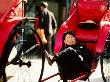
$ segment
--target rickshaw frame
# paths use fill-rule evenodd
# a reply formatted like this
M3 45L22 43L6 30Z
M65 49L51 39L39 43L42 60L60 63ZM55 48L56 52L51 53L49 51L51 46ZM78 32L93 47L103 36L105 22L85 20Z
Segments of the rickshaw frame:
M63 33L67 31L67 30L71 30L76 33L76 39L78 39L80 43L85 44L86 44L89 49L91 52L93 56L93 60L92 64L91 73L90 75L94 72L97 66L98 62L98 61L102 55L102 57L103 57L105 50L105 46L107 38L109 34L110 26L110 11L108 7L109 3L109 0L100 1L98 0L95 1L91 0L74 0L70 8L69 15L69 17L64 21L60 27L56 36L54 50L54 51L57 55L59 53L62 46L62 39ZM96 29L98 24L98 30L96 31L93 30L93 32L86 29L82 29L78 27L78 24L81 24L82 21L84 25L85 24L87 20L92 20L96 22L92 24L97 26L95 27ZM78 80L85 80L84 78L88 76L85 74L83 74L78 77L71 80L71 82L74 82ZM50 79L55 76L60 75L60 73L55 73L57 74L54 74L42 80L41 82L46 82L46 80ZM89 31L90 32L90 36L86 36L89 35ZM103 5L104 9L101 8ZM103 79L105 78L103 77L102 77ZM94 12L93 14L91 13ZM86 79L88 79L87 77ZM106 82L105 80L104 82Z

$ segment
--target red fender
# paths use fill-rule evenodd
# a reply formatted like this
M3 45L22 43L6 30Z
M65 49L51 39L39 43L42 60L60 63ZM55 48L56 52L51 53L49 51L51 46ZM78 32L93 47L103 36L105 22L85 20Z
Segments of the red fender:
M2 23L1 25L0 23L0 39L1 37L0 42L0 59L2 55L2 54L5 44L8 39L9 35L12 30L22 19L23 18L18 17L20 18L12 19L11 19Z
M105 25L101 30L100 32L98 41L96 47L96 52L101 53L104 51L104 48L106 40L108 33L108 32L110 29L110 24L109 26Z
M10 9L11 11L13 7L14 8L20 1L21 0L0 0L0 4L1 2L0 7L0 23L1 23L5 20L5 16L6 18L10 13Z
M100 32L98 40L96 47L96 52L101 53L104 51L104 47L106 42L106 37L107 39L108 32L110 29L110 10L108 10L103 17L100 24L101 29L100 27Z

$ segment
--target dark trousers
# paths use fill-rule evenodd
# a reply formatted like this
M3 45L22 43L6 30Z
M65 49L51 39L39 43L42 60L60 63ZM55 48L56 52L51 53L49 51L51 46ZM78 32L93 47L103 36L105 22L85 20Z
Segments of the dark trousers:
M44 49L48 51L50 55L51 53L52 55L52 37L50 36L46 36L47 42L48 43L44 45Z

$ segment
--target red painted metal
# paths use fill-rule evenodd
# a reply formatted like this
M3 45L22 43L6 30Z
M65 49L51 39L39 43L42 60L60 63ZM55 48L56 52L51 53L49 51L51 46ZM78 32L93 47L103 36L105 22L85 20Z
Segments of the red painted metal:
M1 4L0 5L0 59L1 57L3 54L2 55L3 49L10 33L15 26L23 19L22 16L23 13L22 0L0 0L0 3L3 3Z
M55 42L54 51L55 53L59 53L60 49L62 46L62 36L65 31L70 30L71 30L76 33L76 38L81 42L85 42L85 43L95 57L96 53L102 53L104 49L104 47L108 32L110 29L110 10L107 10L108 2L108 0L74 0L70 9L69 16L67 20L63 23L57 33ZM0 3L3 3L0 6L0 59L3 54L2 54L5 44L8 39L9 35L14 27L22 20L24 19L23 14L23 6L22 1L24 0L0 0ZM96 28L98 29L87 30L86 28L85 30L80 28L79 25L82 22L88 21L86 20L91 20L95 22L98 26ZM97 62L93 62L93 65L91 70L94 70L96 67L97 66ZM36 27L38 24L38 20L36 20ZM78 79L82 79L82 76L79 76ZM51 76L47 78L44 80L52 78ZM74 80L72 81L74 82ZM76 2L77 1L79 2Z
M69 16L67 20L63 23L59 29L57 34L56 37L55 43L54 50L55 53L59 53L62 46L62 36L65 31L70 30L71 30L76 33L76 37L79 42L86 44L86 46L87 46L94 57L96 56L96 53L102 53L104 50L104 48L106 40L108 33L108 32L110 29L110 10L108 10L108 0L74 0L74 2L73 2L69 12ZM82 23L83 22L85 24L87 20L91 20L95 22L91 24L94 26L92 29L86 29L88 28L83 29L78 25ZM90 70L95 70L97 65L97 61L94 61L92 64L92 69ZM77 79L82 79L84 77L80 76ZM75 79L73 79L72 82L75 82L76 79ZM82 78L79 78L80 77Z
M110 11L109 9L103 17L100 23L100 28L101 26L100 31L99 37L96 48L96 52L102 53L104 49L104 47L108 33L108 32L110 29Z
M56 36L55 46L54 48L54 52L57 53L59 52L62 45L62 39L61 41L63 33L67 30L71 30L75 32L76 34L76 38L83 40L92 40L94 39L95 41L98 40L98 39L100 28L102 28L102 26L100 26L101 21L104 15L105 14L106 14L108 2L107 0L99 1L101 0L78 0L78 3L76 3L76 0L73 1L75 2L73 2L71 7L70 10L68 19L62 24ZM98 29L94 30L84 30L79 28L78 25L79 24L81 23L79 22L84 22L88 20L92 20L98 25L99 29L97 30ZM92 52L94 50L93 48ZM58 43L60 44L57 44Z
M41 80L41 82L44 82L52 78L53 77L58 76L56 75L60 75L60 73L56 73L46 78Z

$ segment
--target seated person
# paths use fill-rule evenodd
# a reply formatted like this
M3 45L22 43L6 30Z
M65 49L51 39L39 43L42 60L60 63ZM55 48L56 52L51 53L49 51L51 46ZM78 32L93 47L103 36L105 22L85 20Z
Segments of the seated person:
M50 65L52 65L53 62L56 61L58 65L59 69L60 72L62 77L66 79L71 79L77 76L78 75L80 75L78 74L84 71L87 72L91 73L90 72L92 59L91 61L92 58L90 57L92 57L89 52L88 48L85 47L87 46L80 45L80 44L76 42L75 33L73 33L73 32L69 30L70 31L65 32L63 36L63 41L62 48L59 54L58 55L57 57L56 54L53 58L51 55L50 56L46 50L45 53L45 57L46 57L49 64Z

